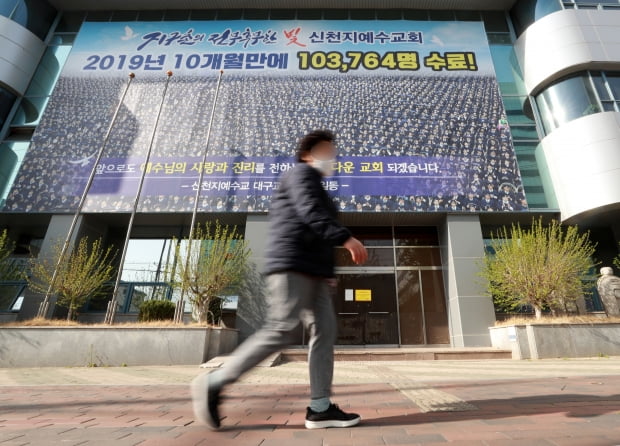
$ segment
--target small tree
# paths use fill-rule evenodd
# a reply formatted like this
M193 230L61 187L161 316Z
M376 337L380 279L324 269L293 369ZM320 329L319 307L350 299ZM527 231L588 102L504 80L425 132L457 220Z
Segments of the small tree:
M498 232L497 237L492 236L492 247L496 254L486 255L481 274L489 283L489 290L497 306L513 309L520 305L527 304L533 307L537 319L541 317L543 308L564 311L581 296L589 285L582 280L593 266L591 258L596 248L589 240L589 233L580 234L576 226L563 227L555 220L545 227L539 219L534 221L530 230L523 230L519 224L512 226L510 233L505 226Z
M14 242L8 238L8 232L5 228L0 234L0 282L5 281L14 281L23 279L24 277L21 266L16 260L11 258L15 247Z
M249 250L246 242L237 231L237 227L225 226L216 221L213 225L210 221L203 225L198 224L194 231L193 237L187 240L187 251L183 252L177 247L176 277L178 284L186 294L193 307L193 316L199 323L212 324L216 323L213 305L221 301L220 297L226 293L232 293L242 284L248 266Z
M67 252L64 259L59 263L56 279L51 291L58 296L57 304L68 309L67 321L73 319L79 309L89 297L101 290L102 286L113 278L115 269L113 263L115 255L112 251L112 247L103 248L101 239L95 240L91 245L85 236L79 242L76 248L71 253ZM37 292L45 294L48 290L60 255L62 251L59 243L54 249L52 259L34 259L32 263L32 275L29 279L29 286Z

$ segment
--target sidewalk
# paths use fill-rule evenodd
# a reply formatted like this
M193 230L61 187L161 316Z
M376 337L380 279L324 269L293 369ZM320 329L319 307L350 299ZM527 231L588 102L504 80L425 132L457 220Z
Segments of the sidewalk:
M342 429L306 430L303 425L308 392L306 363L289 363L271 368L257 368L226 390L221 412L224 417L222 431L212 432L194 422L188 386L189 380L205 370L194 367L53 368L45 369L0 369L0 445L262 445L378 445L389 444L465 446L473 445L574 446L620 446L620 358L594 358L585 360L552 360L530 361L496 360L486 361L336 362L334 401L344 408L361 413L363 421L358 427Z

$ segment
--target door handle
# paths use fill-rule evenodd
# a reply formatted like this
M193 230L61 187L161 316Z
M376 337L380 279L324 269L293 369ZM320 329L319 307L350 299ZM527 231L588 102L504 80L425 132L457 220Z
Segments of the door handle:
M357 315L360 313L337 313L340 315Z

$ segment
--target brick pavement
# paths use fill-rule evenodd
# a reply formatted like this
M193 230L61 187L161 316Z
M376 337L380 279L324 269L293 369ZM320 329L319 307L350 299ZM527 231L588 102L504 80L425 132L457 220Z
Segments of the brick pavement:
M620 372L603 376L547 376L524 379L466 379L423 382L393 373L404 365L381 364L368 367L378 378L339 383L335 387L334 401L344 408L360 412L363 420L358 427L342 429L305 430L303 425L308 389L306 384L277 384L273 378L268 382L252 383L252 377L227 388L222 406L223 430L212 432L194 423L187 384L153 383L146 385L99 385L95 384L39 385L0 385L0 445L218 445L296 445L381 445L386 444L475 446L609 446L620 445ZM446 406L427 404L435 398L447 401ZM74 374L89 374L87 370L72 369ZM199 371L192 369L185 382ZM119 373L111 369L100 373ZM266 372L257 371L253 379ZM160 373L165 374L165 368L158 368ZM285 364L279 371L288 370Z

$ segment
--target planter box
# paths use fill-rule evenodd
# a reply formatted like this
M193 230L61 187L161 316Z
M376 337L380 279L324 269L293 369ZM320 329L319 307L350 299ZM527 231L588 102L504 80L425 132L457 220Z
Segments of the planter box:
M183 365L199 365L214 357L231 352L238 344L238 331L234 329L197 327L186 328L164 327L77 327L12 327L0 328L0 367L88 366Z
M514 325L489 328L493 347L512 350L513 359L575 358L580 357L593 357L601 355L607 355L611 356L620 355L620 323L602 323L600 324L534 324Z

